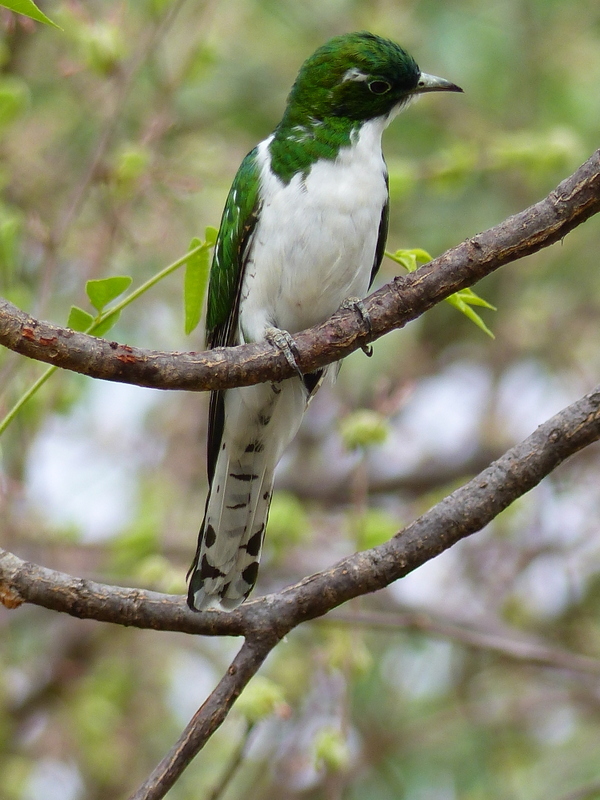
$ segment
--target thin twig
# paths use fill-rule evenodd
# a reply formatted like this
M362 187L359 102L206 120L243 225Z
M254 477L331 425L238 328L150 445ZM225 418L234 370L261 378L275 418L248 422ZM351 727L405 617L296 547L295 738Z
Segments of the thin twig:
M45 259L40 269L42 280L36 304L36 313L43 313L50 291L53 278L58 262L58 254L66 239L70 229L78 215L108 150L114 139L122 111L133 85L137 73L141 66L173 23L186 0L177 0L159 21L150 35L131 59L126 69L117 75L117 89L112 111L105 121L94 151L69 200L65 211L48 238ZM11 361L5 364L0 375L0 385L6 385L16 362ZM45 372L42 378L44 382L50 376Z
M327 617L324 622L329 624L362 625L374 628L416 631L431 634L455 641L473 648L494 651L508 658L552 668L593 675L600 675L600 659L584 656L528 638L492 632L469 626L423 611L408 610L398 613L376 612L338 612Z
M596 798L600 797L600 780L581 787L580 788L561 797L560 800L596 800Z
M49 261L45 272L51 274L56 263L56 256L67 236L71 226L79 213L100 166L103 161L116 133L122 111L140 68L172 25L186 0L176 0L169 8L130 60L125 70L118 75L118 79L113 109L106 120L93 153L83 174L74 190L67 207L50 239L49 252Z
M221 778L211 791L206 800L221 800L230 783L243 763L245 750L247 746L249 738L254 726L252 724L248 724L247 728L241 740L237 745L229 761L224 770Z

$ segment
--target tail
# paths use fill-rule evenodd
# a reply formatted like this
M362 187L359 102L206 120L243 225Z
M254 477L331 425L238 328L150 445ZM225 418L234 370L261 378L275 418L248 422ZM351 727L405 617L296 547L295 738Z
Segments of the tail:
M193 611L214 608L233 610L247 598L255 584L272 493L274 471L284 449L297 431L306 407L308 390L300 379L292 378L278 384L266 384L227 390L224 399L224 425L213 477L211 481L196 553L190 572L188 604Z

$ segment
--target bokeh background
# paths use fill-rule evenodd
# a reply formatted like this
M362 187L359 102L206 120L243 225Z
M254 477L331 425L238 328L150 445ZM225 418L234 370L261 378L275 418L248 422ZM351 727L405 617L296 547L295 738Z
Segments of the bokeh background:
M466 94L424 98L394 122L384 137L392 200L389 249L421 247L435 255L544 196L599 146L600 6L591 0L420 0L118 0L71 0L42 4L63 32L0 13L0 287L2 294L32 314L64 324L72 303L86 308L85 281L112 275L131 275L137 286L185 252L191 239L218 222L229 185L243 155L278 124L292 80L305 57L332 35L364 28L400 41L425 70L459 82ZM172 798L375 800L561 800L600 796L600 450L594 446L569 462L484 530L395 585L288 635L227 720L168 796ZM600 221L595 217L552 248L501 270L475 288L499 310L481 312L496 337L493 341L446 303L377 343L371 361L359 352L346 361L336 385L322 388L280 467L257 594L272 591L386 538L599 380L600 370ZM57 373L1 437L0 546L43 565L108 582L182 593L204 505L207 397L99 382ZM6 800L101 800L127 796L157 763L222 674L240 642L114 628L26 606L0 612L0 796ZM202 349L202 332L183 336L182 271L176 272L125 311L110 338L153 349ZM0 352L0 414L4 414L41 373L44 366ZM384 283L399 267L387 260L377 281Z

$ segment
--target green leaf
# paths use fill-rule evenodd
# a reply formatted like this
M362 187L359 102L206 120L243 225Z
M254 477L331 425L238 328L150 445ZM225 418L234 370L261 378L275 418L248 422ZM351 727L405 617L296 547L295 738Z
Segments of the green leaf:
M359 409L342 419L339 426L342 439L346 448L351 451L383 443L387 438L389 431L389 426L384 416L376 411L365 409Z
M52 26L62 30L59 26L51 20L43 13L39 9L31 0L5 0L4 2L0 2L0 6L4 7L15 12L23 15L35 20Z
M120 311L116 311L106 317L99 322L94 327L90 332L94 336L102 337L106 333L116 324L120 316Z
M322 765L332 772L337 772L347 768L350 764L351 756L350 750L346 739L341 731L332 726L328 726L321 729L316 735L314 741L314 745L315 759L317 767Z
M71 307L67 323L67 327L78 332L86 332L92 325L94 321L94 317L86 311L76 306L71 306Z
M485 307L496 311L494 306L473 293L469 288L458 292L445 298L447 302L461 312L485 333L493 339L495 338L494 334L485 324L481 318L471 307L471 305L476 305Z
M275 713L279 707L285 705L283 690L278 684L265 677L258 675L246 686L240 695L236 707L246 718L249 723L253 724Z
M106 305L119 296L132 284L132 278L128 276L115 276L103 279L86 281L86 292L91 303L96 310L102 312Z
M479 296L471 288L466 288L449 296L444 300L462 313L491 338L495 338L493 333L485 324L481 318L470 306L479 306L493 310L497 310L494 306ZM392 253L386 251L385 255L389 258L402 266L409 272L414 272L420 264L428 263L433 257L426 251L419 248L406 250L398 250Z
M30 102L30 91L28 85L22 79L12 76L7 76L0 79L0 126L4 127L10 124L22 114L27 108Z
M398 250L394 253L386 252L386 256L402 266L409 272L415 272L419 264L426 264L434 258L426 251L420 248L413 249L402 249Z
M454 295L459 297L470 305L474 305L487 308L496 312L497 308L476 294L471 288L468 287L458 292Z
M205 240L207 245L212 246L215 244L218 236L218 229L212 226L207 226L205 230Z
M209 269L209 251L207 246L203 246L194 254L187 259L184 283L185 334L189 335L197 326L201 317L202 307L208 281ZM189 250L193 250L204 244L197 238L193 238Z

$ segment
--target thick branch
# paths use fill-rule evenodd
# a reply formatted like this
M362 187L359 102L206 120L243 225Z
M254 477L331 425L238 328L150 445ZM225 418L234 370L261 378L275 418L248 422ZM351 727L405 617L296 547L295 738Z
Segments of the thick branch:
M452 293L475 283L498 268L560 240L570 231L600 210L600 149L572 175L540 202L453 248L412 274L397 278L370 296L365 304L372 320L372 331L368 336L354 311L338 312L332 319L310 330L295 335L299 367L307 373L346 356L363 345L412 320ZM0 343L25 356L97 378L163 389L203 390L236 386L291 377L293 373L284 356L265 344L248 345L232 349L217 349L204 353L174 353L146 350L103 340L34 319L5 300L0 300Z
M489 523L505 508L536 485L567 458L600 438L600 392L598 388L555 415L521 443L512 448L473 479L447 497L384 544L348 557L334 566L278 593L248 603L232 613L208 612L198 614L188 610L182 598L139 590L106 586L36 566L0 549L0 598L9 606L29 602L79 617L139 627L209 635L228 635L261 636L268 632L279 638L302 622L322 615L350 599L383 588Z

